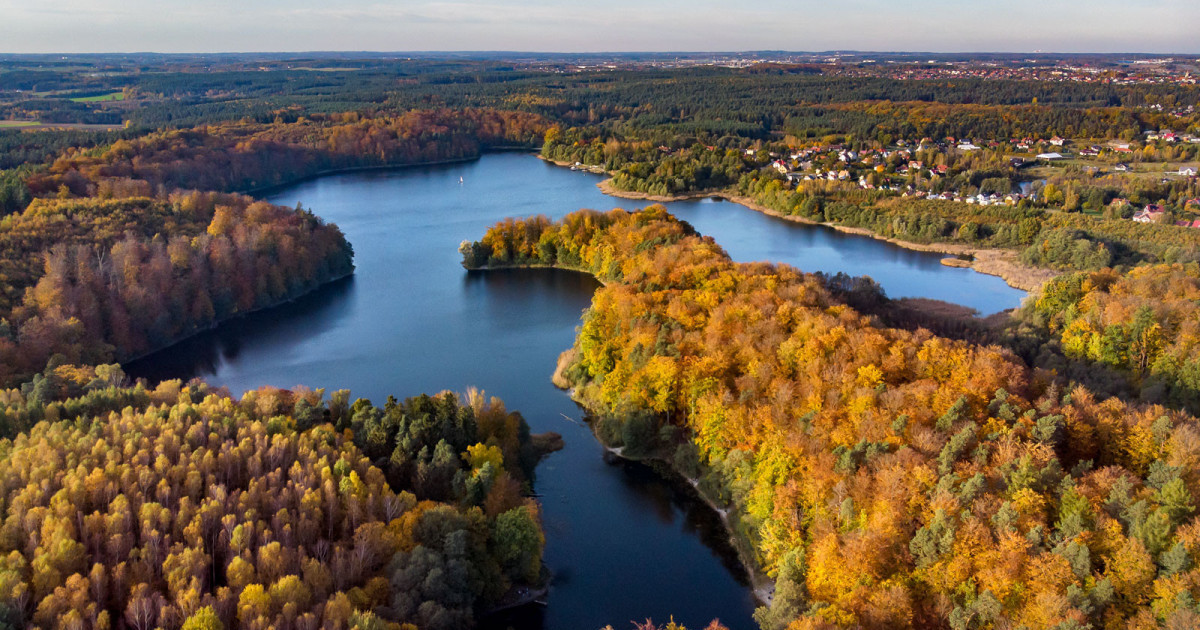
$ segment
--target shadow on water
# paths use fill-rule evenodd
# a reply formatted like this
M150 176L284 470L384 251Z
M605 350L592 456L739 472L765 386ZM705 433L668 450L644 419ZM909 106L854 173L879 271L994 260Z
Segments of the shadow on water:
M750 586L749 577L738 559L737 555L718 513L700 498L689 484L670 470L659 470L655 466L611 456L608 460L611 466L620 469L624 486L648 512L655 514L664 525L675 525L678 514L682 514L681 531L698 537L703 543L734 577L741 586Z
M667 471L665 476L650 465L605 454L604 460L610 470L614 471L622 489L640 513L652 515L661 526L679 531L684 536L697 538L721 564L740 587L750 588L750 581L744 567L740 563L719 515L706 503L696 495L694 489L681 478ZM538 630L548 627L549 620L545 606L535 603L493 614L480 620L479 630ZM572 587L575 579L569 567L555 573L547 601L554 605L555 589ZM609 588L638 588L636 575L610 576ZM684 573L689 559L655 555L643 559L643 562L677 564ZM631 620L612 619L613 628L623 628L622 622ZM679 586L687 586L687 576L681 575ZM675 616L686 615L689 611L679 610Z
M123 365L126 372L131 378L144 378L152 383L173 379L187 380L215 375L223 361L235 359L247 348L257 345L285 344L299 340L311 335L312 331L352 316L351 307L356 278L352 275L330 283L287 303L259 311L222 323L212 330L198 334L169 347Z
M463 289L464 297L480 308L486 317L483 321L495 323L499 327L504 327L516 317L537 321L546 315L540 312L530 313L534 309L541 311L549 308L562 309L558 304L551 306L544 303L547 295L555 296L556 303L561 298L583 298L585 304L590 302L591 297L602 285L591 275L583 272L544 268L517 268L481 271L477 270L467 271L463 277Z

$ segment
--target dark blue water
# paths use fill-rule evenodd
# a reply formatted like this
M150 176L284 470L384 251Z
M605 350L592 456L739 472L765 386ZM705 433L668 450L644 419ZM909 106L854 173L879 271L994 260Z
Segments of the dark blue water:
M270 200L285 205L300 203L341 227L356 249L356 276L329 286L294 303L248 316L127 366L132 375L153 379L203 377L236 393L266 385L344 388L380 403L386 397L478 387L523 413L535 432L552 430L563 434L567 448L549 457L538 469L537 490L542 496L547 542L545 560L556 576L547 608L532 607L499 622L517 627L571 630L628 626L631 620L674 618L691 627L703 627L716 617L735 630L752 627L753 597L712 512L641 466L605 462L602 449L579 419L582 411L548 380L560 352L572 345L579 318L598 285L588 275L556 270L463 271L457 249L461 241L480 237L488 225L506 216L541 214L558 217L582 207L605 209L636 204L604 196L593 186L599 178L550 166L529 155L497 154L466 164L321 178L277 193ZM988 313L1016 305L1021 295L994 278L938 264L939 256L906 251L879 241L777 220L729 203L700 201L669 204L670 209L717 239L737 260L783 260L807 270L870 272L892 296L918 295L953 300Z
M909 250L877 239L841 232L824 226L806 225L752 211L735 203L708 199L665 204L675 215L688 221L703 234L711 236L736 260L742 262L765 261L786 263L808 272L845 273L856 276L869 275L882 286L889 298L924 297L960 304L987 315L1018 306L1027 293L1008 286L1001 278L979 273L971 269L947 267L940 262L945 254Z

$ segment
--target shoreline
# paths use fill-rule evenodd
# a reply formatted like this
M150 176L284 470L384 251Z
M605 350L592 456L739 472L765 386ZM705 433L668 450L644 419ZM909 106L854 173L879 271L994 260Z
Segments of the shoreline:
M327 176L360 172L384 171L431 166L467 163L480 160L486 152L482 152L476 156L414 163L404 163L347 167L328 169L305 175L275 184L244 190L234 191L231 193L249 196L255 196L300 184ZM514 149L505 148L497 150L509 151Z
M576 267L553 264L535 264L528 263L524 264L508 264L500 266L495 266L485 265L478 267L464 267L469 273L474 272L487 272L502 271L508 269L551 269L571 272L583 274L590 276L601 285L607 287L608 283L589 270L580 267Z
M522 152L536 152L539 148L512 145L482 148L478 154L474 156L408 163L396 163L377 165L353 166L326 169L310 174L291 179L280 183L243 190L235 191L231 193L251 196L266 193L282 188L289 187L327 176L360 172L399 170L411 168L468 163L480 160L485 155L489 153Z
M543 564L544 578L543 584L539 585L517 584L512 586L500 599L497 603L480 614L479 619L490 617L506 611L535 604L544 606L549 595L554 574Z
M319 290L354 276L354 270L351 271L318 284L310 289L281 301L234 314L228 317L214 321L206 327L195 330L164 345L129 358L113 358L124 369L127 364L133 363L169 349L177 345L202 334L210 332L224 325L253 314L283 306L310 295Z
M625 461L651 466L656 473L669 483L683 483L690 487L692 494L717 515L740 565L746 572L750 590L758 604L769 607L773 601L775 589L775 582L763 573L761 569L752 558L747 558L738 545L730 519L730 510L718 505L701 490L699 480L689 477L678 470L666 460L652 455L644 458L632 457L624 453L624 447L614 447L605 443L590 424L585 422L597 442L604 450L607 455ZM571 399L586 409L589 413L593 413L592 407L576 395L576 388L562 388L556 383L559 388L566 390Z
M775 582L767 575L753 558L746 555L740 547L730 520L729 509L720 506L701 490L699 480L688 476L674 467L669 460L653 456L638 458L624 454L624 447L615 447L605 443L592 424L583 420L596 441L604 450L607 455L621 460L651 465L655 473L669 483L685 483L695 496L717 515L740 565L746 573L750 589L757 602L768 607L774 602ZM552 385L563 391L589 414L595 414L593 407L578 395L578 388L573 386L562 373L575 356L575 347L573 346L561 353L551 377Z
M1037 291L1046 282L1061 274L1056 271L1028 266L1020 262L1015 251L991 248L976 248L956 243L918 243L880 235L866 228L846 226L834 223L820 222L793 215L787 215L760 204L748 197L731 194L725 191L701 191L676 195L656 195L615 189L610 178L595 184L606 195L625 199L663 203L711 198L731 202L773 217L802 224L826 227L844 233L868 237L914 251L941 253L951 256L970 256L972 260L963 260L959 262L942 262L948 266L969 268L979 273L999 277L1011 287L1031 293Z

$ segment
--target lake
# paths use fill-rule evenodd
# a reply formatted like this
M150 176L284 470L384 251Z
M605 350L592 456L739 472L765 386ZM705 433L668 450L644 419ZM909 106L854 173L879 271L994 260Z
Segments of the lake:
M529 607L486 622L483 626L587 630L610 624L621 630L637 619L675 620L698 629L716 617L733 630L752 629L753 595L712 511L641 465L606 461L603 450L581 420L583 411L549 382L558 354L572 345L576 326L598 283L588 275L558 270L464 271L457 249L461 241L478 239L489 225L504 217L543 214L556 218L582 207L604 209L645 205L602 195L594 185L600 177L553 167L527 154L501 153L469 163L325 177L280 190L267 198L289 207L299 203L340 226L355 249L356 274L281 307L249 315L126 366L130 375L154 380L199 377L237 393L262 386L346 388L381 405L387 395L406 396L478 387L524 415L534 432L555 431L563 435L567 447L546 459L536 471L547 539L545 560L555 576L547 607ZM997 278L939 264L940 255L905 250L881 241L773 218L728 202L692 201L667 204L670 210L716 240L737 260L786 262L807 270L872 275L892 297L918 296L949 300L989 313L1018 305L1023 295Z

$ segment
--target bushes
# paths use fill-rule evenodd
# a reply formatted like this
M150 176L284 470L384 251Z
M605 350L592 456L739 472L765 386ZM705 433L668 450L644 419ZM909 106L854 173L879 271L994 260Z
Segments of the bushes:
M1022 262L1031 265L1064 269L1095 270L1109 266L1113 261L1113 254L1109 246L1092 238L1082 231L1066 228L1059 228L1044 232L1034 243L1024 250L1021 256Z

